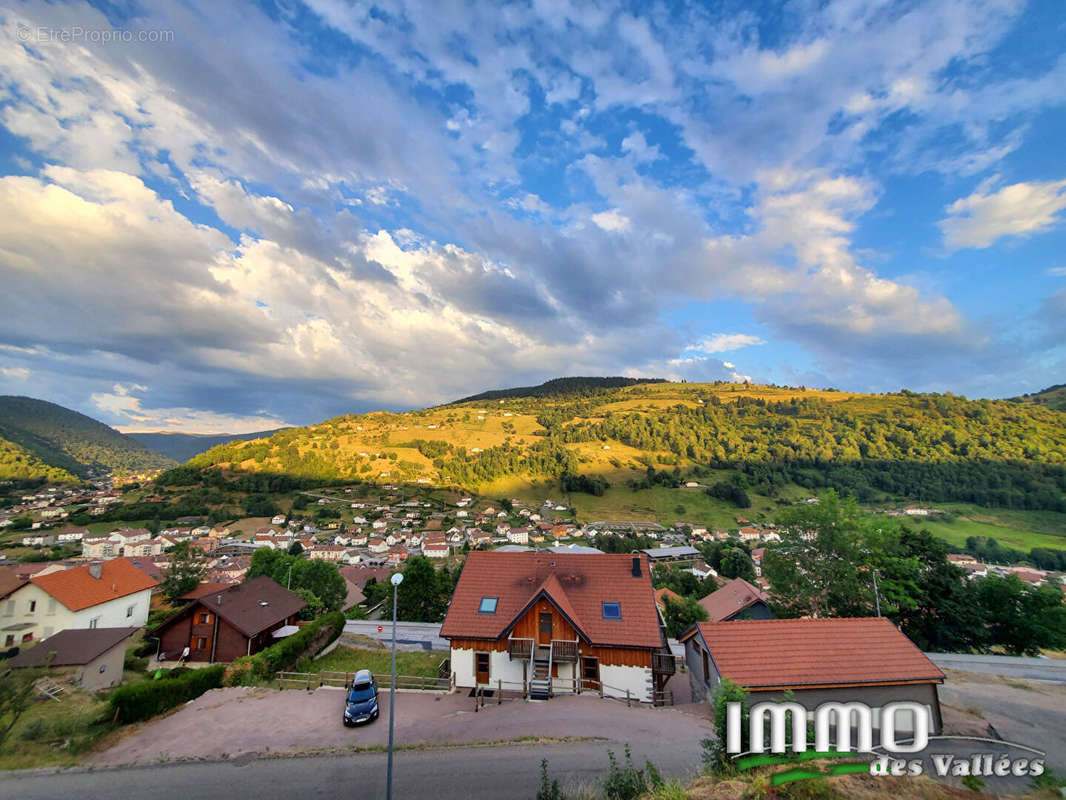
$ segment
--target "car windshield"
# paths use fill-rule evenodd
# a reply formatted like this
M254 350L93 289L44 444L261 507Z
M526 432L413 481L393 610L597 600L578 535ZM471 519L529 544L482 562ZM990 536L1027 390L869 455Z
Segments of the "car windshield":
M348 702L364 702L372 699L375 695L374 689L372 684L367 683L353 686L349 694Z

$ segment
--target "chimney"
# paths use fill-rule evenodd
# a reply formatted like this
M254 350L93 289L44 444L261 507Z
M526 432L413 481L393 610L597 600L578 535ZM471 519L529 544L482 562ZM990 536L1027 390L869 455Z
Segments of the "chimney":
M632 562L632 576L636 578L642 578L641 560L639 555L634 555Z
M100 563L96 562L89 565L89 575L95 579L100 579L102 574L102 568Z

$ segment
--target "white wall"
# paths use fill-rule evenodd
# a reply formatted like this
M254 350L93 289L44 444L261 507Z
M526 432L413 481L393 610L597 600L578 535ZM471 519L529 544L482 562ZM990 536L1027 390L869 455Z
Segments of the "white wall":
M652 694L654 686L651 667L617 666L600 664L600 679L604 687L604 694L608 696L625 698L627 688L630 692L630 698L644 702L653 702Z
M499 680L504 680L504 690L520 691L524 677L524 663L521 659L512 661L506 651L490 651L490 683L486 685L490 688ZM452 648L450 658L452 672L455 676L456 686L474 688L476 684L474 649Z

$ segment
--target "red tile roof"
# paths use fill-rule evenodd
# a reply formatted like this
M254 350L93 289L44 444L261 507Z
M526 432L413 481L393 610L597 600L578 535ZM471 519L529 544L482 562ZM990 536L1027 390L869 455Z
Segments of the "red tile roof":
M634 556L622 554L587 555L522 552L473 551L467 557L441 631L442 637L497 639L505 635L538 596L546 595L591 644L609 646L658 647L663 644L647 555L639 554L641 577L632 576ZM621 621L603 620L602 602L618 602L621 606ZM496 614L478 614L482 597L498 597Z
M720 674L747 689L852 685L909 682L941 682L945 676L917 647L886 618L849 618L845 619L792 619L699 623L698 628ZM694 626L683 638L696 634Z
M768 602L768 597L765 593L742 578L735 578L714 592L701 599L699 603L707 612L709 622L719 622L728 619L748 607L759 601Z
M682 601L682 598L677 594L668 588L664 587L655 590L654 594L657 606L661 608L665 608L665 599L668 599L672 602L677 603Z
M73 612L155 587L156 581L125 558L116 558L94 565L87 565L44 575L35 575L29 580ZM95 578L90 573L90 569L96 566L100 568L100 578Z

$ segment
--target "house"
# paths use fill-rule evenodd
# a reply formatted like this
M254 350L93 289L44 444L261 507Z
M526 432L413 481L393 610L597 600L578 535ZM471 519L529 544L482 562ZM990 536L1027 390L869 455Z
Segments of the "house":
M296 631L296 615L307 605L300 597L282 587L267 576L260 576L244 583L228 586L223 590L199 596L150 632L160 640L160 659L177 659L185 648L189 648L188 661L215 663L231 661L241 656L254 654Z
M874 618L757 620L694 624L682 634L693 702L711 698L722 678L727 678L747 691L750 703L783 699L786 692L809 711L828 701L865 703L874 710L874 728L879 727L879 708L889 703L903 701L919 702L927 707L930 717L930 733L939 734L943 725L936 686L944 681L944 675L917 647L886 618ZM905 730L901 717L899 730Z
M147 557L160 555L168 541L158 538L141 541L124 545L122 549L123 555L127 557Z
M271 518L271 524L278 526L286 524L286 516L282 514L278 514Z
M768 605L769 597L765 592L741 578L736 578L700 600L699 603L707 613L708 621L714 623L740 619L769 619L773 617Z
M529 540L529 533L528 528L522 527L517 528L509 528L505 533L508 541L515 544L527 544Z
M450 552L450 546L445 542L441 542L435 541L431 542L427 541L422 548L422 552L425 557L435 559L446 558Z
M0 616L0 631L5 647L49 637L65 629L91 629L107 627L141 627L147 622L151 592L158 583L124 557L35 576L5 598Z
M528 690L532 697L546 698L554 694L589 691L651 703L675 669L655 602L648 559L645 555L605 554L597 556L528 552L475 551L468 554L440 633L450 641L452 678L458 688L495 687L517 691Z
M21 543L24 546L50 546L54 545L56 540L54 534L48 534L38 533L26 536L22 538Z
M65 528L57 532L56 537L57 543L77 542L81 542L86 535L90 532L83 528Z
M665 613L666 603L667 599L674 603L681 603L683 598L668 588L655 589L655 602L657 607L661 612Z
M322 560L334 562L338 562L344 560L346 553L346 548L339 545L314 545L305 551L307 558L314 560Z
M119 685L122 681L127 638L137 632L137 627L69 629L54 634L35 646L24 650L6 662L5 666L12 669L41 667L47 666L50 673L59 675L86 691L93 692Z
M406 561L409 555L407 548L398 544L388 549L388 563L394 565L399 565Z
M369 538L368 547L369 552L375 554L383 554L388 552L389 546L384 540L378 537Z
M669 547L663 547L641 550L646 553L653 563L689 561L696 559L702 558L700 551L695 548L688 546L673 546Z

